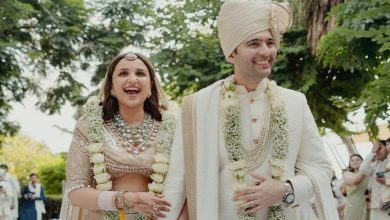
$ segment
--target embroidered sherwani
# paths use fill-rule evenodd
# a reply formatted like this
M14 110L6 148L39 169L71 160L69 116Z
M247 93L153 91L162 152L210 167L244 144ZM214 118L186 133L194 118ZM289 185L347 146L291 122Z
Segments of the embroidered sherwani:
M197 219L202 220L212 219L229 220L238 220L234 203L232 199L232 175L228 165L228 159L222 129L222 111L220 107L220 92L221 80L208 87L194 94L193 107L196 153L196 209ZM285 179L291 180L295 193L295 202L290 207L306 202L313 196L317 194L317 201L322 219L331 220L339 219L332 197L330 186L330 180L333 173L312 115L303 94L290 90L282 89L282 96L286 104L286 110L288 117L289 148L287 157ZM263 79L254 92L247 92L244 87L238 86L236 90L241 108L241 131L243 146L253 146L254 139L258 138L264 115L266 100L265 90L268 81ZM167 178L165 196L174 206L168 214L167 219L176 219L183 201L185 187L182 177L184 173L182 159L175 159L171 164ZM255 170L258 174L270 176L270 167L269 162L272 150L268 149L264 153L265 158ZM171 157L180 158L182 154L181 146L174 146L182 144L181 131L179 131L175 140ZM293 208L287 208L287 220L296 219L297 211ZM257 219L266 219L267 208L257 212Z

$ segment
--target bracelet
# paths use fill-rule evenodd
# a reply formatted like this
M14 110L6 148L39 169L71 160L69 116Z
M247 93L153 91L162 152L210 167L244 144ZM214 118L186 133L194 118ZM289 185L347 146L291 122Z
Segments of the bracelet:
M100 210L109 211L117 211L116 207L114 201L113 203L115 196L115 192L111 191L102 191L99 195L98 194L97 205Z
M117 209L120 210L124 210L126 207L124 200L124 193L128 191L118 191L115 196L116 198L116 203L114 204L117 204Z

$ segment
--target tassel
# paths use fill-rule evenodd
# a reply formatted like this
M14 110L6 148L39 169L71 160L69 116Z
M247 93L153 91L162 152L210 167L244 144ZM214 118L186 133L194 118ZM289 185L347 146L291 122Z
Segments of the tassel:
M121 209L119 212L119 220L126 220L125 214Z

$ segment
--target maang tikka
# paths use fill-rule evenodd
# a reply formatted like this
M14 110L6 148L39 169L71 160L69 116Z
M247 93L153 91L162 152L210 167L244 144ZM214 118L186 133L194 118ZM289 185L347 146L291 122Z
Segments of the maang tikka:
M131 53L127 53L125 56L125 59L128 61L133 61L137 59L138 58L136 54L129 52Z

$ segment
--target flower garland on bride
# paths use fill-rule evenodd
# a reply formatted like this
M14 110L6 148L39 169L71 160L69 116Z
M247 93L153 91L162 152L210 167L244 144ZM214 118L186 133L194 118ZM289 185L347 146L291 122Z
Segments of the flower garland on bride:
M245 156L245 150L242 143L240 119L240 108L237 94L235 93L236 87L233 76L232 76L225 79L221 87L221 105L223 112L223 121L224 139L229 161L229 167L232 173L234 181L233 186L233 191L247 186L247 182L246 182L248 170L247 162ZM270 160L272 180L282 181L285 171L285 167L288 148L288 133L287 114L285 108L285 104L281 96L280 87L278 87L274 81L270 81L267 79L262 79L267 81L267 88L265 92L269 98L271 105L270 124L268 129L270 129L271 135L272 156ZM281 204L269 207L268 212L268 220L285 220L286 216L285 209L283 209ZM239 220L255 220L256 218L255 214L246 213L245 211L238 211Z
M88 100L85 106L85 110L88 121L88 136L90 143L87 147L87 149L90 155L90 160L93 165L93 170L94 178L97 184L96 189L104 191L108 191L112 189L111 175L107 171L106 164L104 160L103 147L104 137L102 113L103 114L101 106L99 104L99 100L97 96L91 96ZM165 176L168 170L174 134L176 127L176 123L177 107L173 105L162 113L162 119L157 136L156 153L154 156L154 163L152 166L154 173L150 176L153 181L152 183L148 184L149 192L156 194L162 194L164 190L164 184ZM120 220L123 213L119 213Z

